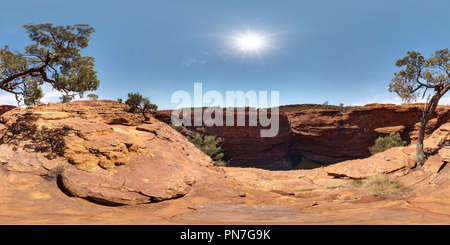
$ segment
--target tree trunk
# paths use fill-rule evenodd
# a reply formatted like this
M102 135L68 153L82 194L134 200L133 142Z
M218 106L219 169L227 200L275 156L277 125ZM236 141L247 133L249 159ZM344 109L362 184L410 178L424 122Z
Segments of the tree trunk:
M151 120L149 118L149 117L146 116L145 111L146 110L141 110L143 116L145 121Z
M445 86L443 90L439 89L435 95L431 98L430 102L425 104L424 110L421 117L419 135L416 148L416 154L418 162L418 167L423 166L426 160L425 155L423 148L424 147L423 143L425 134L425 130L428 122L431 117L434 113L438 103L441 97L450 89L450 85L446 86Z
M420 127L418 139L416 149L416 154L418 162L418 166L422 166L425 162L426 161L424 152L423 147L424 136L425 134L425 129L429 119L426 112L427 106L425 106L420 123Z

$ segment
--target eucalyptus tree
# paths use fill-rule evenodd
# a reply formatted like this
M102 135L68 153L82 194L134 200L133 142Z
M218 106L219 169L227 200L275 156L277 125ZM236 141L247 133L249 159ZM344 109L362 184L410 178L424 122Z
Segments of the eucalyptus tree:
M83 98L83 92L96 90L100 83L96 75L97 72L93 69L95 61L93 57L85 56L80 55L80 51L88 46L91 35L95 30L87 24L78 24L71 26L54 26L48 22L47 24L30 24L22 26L27 30L29 37L34 43L28 46L24 47L24 52L11 51L7 44L0 51L0 89L15 95L15 97L19 104L23 101L25 105L29 106L38 103L44 94L41 86L45 83L51 84L52 88L58 91L65 93L65 98L69 100L73 99L76 94Z
M431 92L428 96L422 114L420 122L420 127L416 150L417 159L421 167L426 161L423 149L423 143L426 126L434 113L439 101L445 93L447 93L450 89L450 54L448 49L437 50L430 58L426 59L418 52L412 51L408 51L407 56L402 59L397 60L396 65L399 67L406 67L399 72L394 74L394 78L390 81L389 92L396 92L400 97L404 103L410 103L416 101L420 98L424 98L427 91Z

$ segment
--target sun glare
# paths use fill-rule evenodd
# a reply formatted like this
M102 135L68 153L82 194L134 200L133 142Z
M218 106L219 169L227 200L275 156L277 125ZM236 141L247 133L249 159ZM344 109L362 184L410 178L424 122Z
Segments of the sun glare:
M279 35L283 34L283 32L278 33L266 34L251 32L248 29L246 33L237 33L233 36L223 36L232 39L232 46L224 52L228 53L240 54L242 58L247 57L254 57L256 56L262 59L267 56L270 50L274 50L278 52L283 52L295 59L296 58L281 49L273 45L274 41L273 37Z
M260 37L255 36L248 34L250 35L240 38L238 38L238 43L242 50L247 51L252 51L252 50L256 51L262 47L264 45Z

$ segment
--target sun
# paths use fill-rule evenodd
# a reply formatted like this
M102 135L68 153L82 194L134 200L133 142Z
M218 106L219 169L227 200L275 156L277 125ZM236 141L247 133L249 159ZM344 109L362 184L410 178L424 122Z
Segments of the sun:
M238 45L240 46L243 51L256 51L261 48L264 44L262 38L255 35L249 34L246 36L244 36L240 38L237 38Z

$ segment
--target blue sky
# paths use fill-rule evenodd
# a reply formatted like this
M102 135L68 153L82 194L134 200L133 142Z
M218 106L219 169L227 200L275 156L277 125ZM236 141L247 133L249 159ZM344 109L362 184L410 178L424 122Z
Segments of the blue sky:
M0 46L9 45L11 49L20 50L31 43L22 25L30 23L52 23L56 25L88 24L97 29L91 39L89 47L82 51L82 55L93 56L97 62L95 68L101 83L96 93L100 99L126 99L128 92L139 92L163 109L175 108L178 104L171 104L171 95L178 90L185 90L193 95L194 83L202 83L203 91L215 90L225 95L225 91L279 91L280 105L329 102L330 104L361 105L369 103L401 103L395 93L389 93L387 87L395 72L400 71L395 65L396 60L406 56L406 52L412 50L420 52L428 59L434 51L450 47L449 13L450 1L438 0L329 0L257 1L231 0L221 1L207 0L120 0L0 0ZM244 50L237 39L250 34L259 38L260 46L255 49ZM43 102L57 102L59 94L45 86ZM0 90L0 104L15 104L13 96ZM445 95L439 104L450 104L450 95Z

